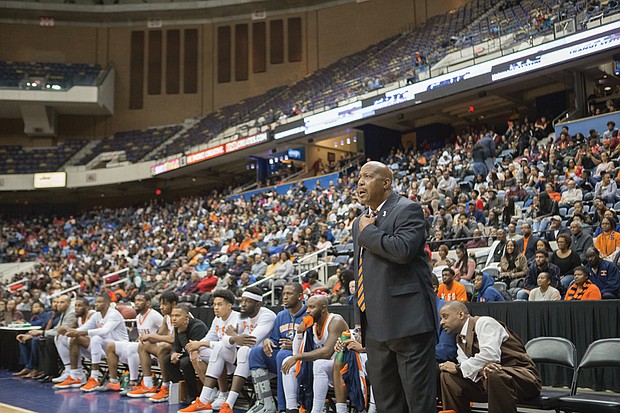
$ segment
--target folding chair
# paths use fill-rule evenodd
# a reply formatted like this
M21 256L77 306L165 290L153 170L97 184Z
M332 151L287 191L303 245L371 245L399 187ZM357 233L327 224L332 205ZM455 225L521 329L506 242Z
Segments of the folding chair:
M541 337L530 340L525 346L526 351L535 363L540 364L549 364L558 365L569 369L573 372L569 390L554 389L546 390L542 390L540 396L534 399L519 404L519 406L547 410L554 410L559 413L559 397L574 395L576 384L576 374L575 370L576 362L576 349L573 343L565 338L557 337Z
M585 393L577 394L574 391L572 395L560 397L560 409L568 411L573 411L587 413L620 413L620 394L612 394L605 392ZM616 368L620 367L620 338L611 338L594 341L588 348L584 356L576 370L575 379L575 388L578 376L583 369L594 368Z

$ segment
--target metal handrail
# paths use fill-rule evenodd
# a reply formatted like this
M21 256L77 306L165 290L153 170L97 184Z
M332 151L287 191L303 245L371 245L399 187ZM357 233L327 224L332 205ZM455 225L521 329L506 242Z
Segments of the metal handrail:
M80 288L80 284L76 285L67 289L57 292L51 295L51 298L55 298L61 295L63 295L76 290Z
M125 268L121 270L119 270L105 275L101 278L105 281L108 278L109 278L115 275L118 275L124 272L128 272L129 270L129 268ZM105 282L104 281L104 286L105 284Z
M28 278L26 277L23 278L17 281L11 283L5 286L6 289L9 290L10 290L10 287L17 285L21 283L29 281L28 280Z
M124 278L108 284L104 281L112 276L120 274L124 272L129 272L129 268L125 268L102 276L103 282L101 287L110 287L127 281L129 277L128 276ZM58 292L54 293L51 297L52 298L74 291L80 288L80 284L74 286Z
M328 248L324 248L311 254L306 255L300 259L295 268L298 275L292 277L297 279L297 281L301 283L302 277L306 275L311 271L315 270L320 273L321 269L328 266L326 260ZM307 270L300 272L300 265L309 258L316 256L318 260L318 256L323 253L325 254L325 260L321 261L318 261L316 266ZM262 294L263 298L271 297L271 302L275 304L275 283L271 283L271 286L270 290ZM262 279L251 284L246 287L246 289L255 286L260 286L274 279L273 275Z

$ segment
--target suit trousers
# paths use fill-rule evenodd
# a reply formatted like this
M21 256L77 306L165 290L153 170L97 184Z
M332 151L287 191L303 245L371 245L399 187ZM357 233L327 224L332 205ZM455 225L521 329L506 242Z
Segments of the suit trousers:
M40 340L38 349L40 361L40 370L44 371L48 376L55 377L59 375L59 357L53 337L45 337Z
M367 334L366 339L368 358L367 366L370 382L372 386L378 413L432 413L436 412L435 400L436 396L436 364L435 357L436 331L385 341L377 341Z
M517 413L517 402L533 399L540 394L540 385L532 379L528 369L519 367L502 367L502 370L490 373L487 379L476 382L465 378L461 374L441 373L441 385L443 404L445 410L453 409L460 413L467 413L471 412L470 402L488 402L488 413Z
M170 358L172 354L168 354L164 360L164 365L172 383L178 383L181 379L185 380L188 397L192 400L199 396L196 380L196 373L188 355L185 355L181 357L178 363L172 364Z

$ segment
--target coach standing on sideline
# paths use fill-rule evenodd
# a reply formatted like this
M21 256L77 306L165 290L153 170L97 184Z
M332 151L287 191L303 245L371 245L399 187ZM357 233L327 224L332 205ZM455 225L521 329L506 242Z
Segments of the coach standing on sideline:
M359 201L369 208L353 225L356 282L355 313L356 325L361 327L368 354L368 372L375 396L377 411L395 413L435 413L436 379L435 351L436 337L436 307L431 280L431 269L424 249L426 235L423 212L420 205L400 196L392 191L393 175L387 166L379 162L370 161L360 169L357 192Z

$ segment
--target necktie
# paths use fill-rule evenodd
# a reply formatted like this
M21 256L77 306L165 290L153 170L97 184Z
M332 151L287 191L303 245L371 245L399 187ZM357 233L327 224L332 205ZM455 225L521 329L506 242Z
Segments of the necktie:
M357 299L358 306L363 313L366 308L365 304L365 300L363 280L363 250L360 256L359 260L358 273L358 286L357 295L358 301ZM371 210L371 216L376 217L378 212L375 210Z

